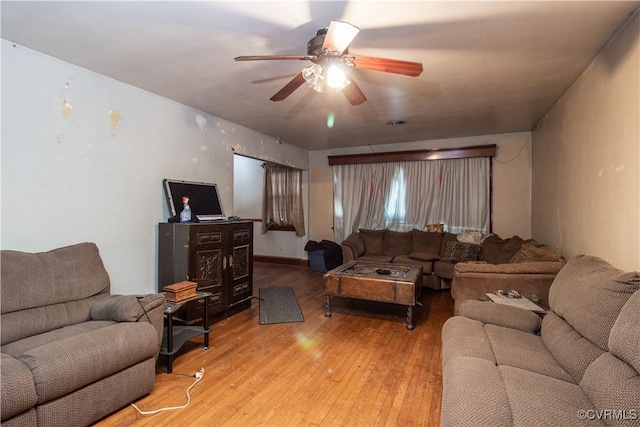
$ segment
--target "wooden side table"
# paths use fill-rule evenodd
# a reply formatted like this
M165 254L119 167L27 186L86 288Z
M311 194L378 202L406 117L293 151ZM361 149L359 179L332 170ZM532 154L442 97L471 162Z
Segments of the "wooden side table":
M208 326L208 299L212 294L209 292L202 292L198 291L194 297L177 303L165 300L164 305L165 327L162 344L160 351L161 355L167 356L167 373L172 373L172 366L174 356L187 341L200 335L204 335L204 350L207 350L209 346L209 334L210 330ZM185 304L198 299L204 299L204 311L201 325L174 325L173 314Z

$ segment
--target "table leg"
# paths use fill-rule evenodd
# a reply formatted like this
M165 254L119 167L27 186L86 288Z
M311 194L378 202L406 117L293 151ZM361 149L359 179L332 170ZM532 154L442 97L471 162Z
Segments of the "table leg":
M167 355L167 373L170 374L172 373L173 351L173 313L169 313L167 316L167 350L168 354Z
M410 331L414 330L413 319L413 306L408 306L407 309L407 322L406 329Z
M327 294L326 296L325 309L325 317L331 317L332 315L330 306L330 302L331 296Z
M204 313L203 322L202 326L205 331L209 329L208 324L208 314L209 296L205 296L204 299ZM204 337L204 350L207 350L209 347L209 332L205 332Z

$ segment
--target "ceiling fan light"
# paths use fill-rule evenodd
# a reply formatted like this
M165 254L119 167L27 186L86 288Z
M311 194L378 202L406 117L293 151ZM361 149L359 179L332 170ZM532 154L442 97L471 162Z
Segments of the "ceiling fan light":
M332 21L328 31L332 33L333 37L330 50L336 53L343 53L348 47L360 30L358 27L346 22Z
M302 74L304 79L315 91L320 92L324 92L324 87L325 79L323 73L323 69L319 64L314 64L302 70Z
M337 65L334 64L325 69L326 77L327 86L328 86L336 91L339 91L345 88L350 82L347 78L343 70Z

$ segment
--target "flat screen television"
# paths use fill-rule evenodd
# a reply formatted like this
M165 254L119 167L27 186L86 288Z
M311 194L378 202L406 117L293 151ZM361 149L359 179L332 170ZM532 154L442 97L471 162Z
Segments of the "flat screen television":
M193 215L200 221L213 221L226 219L216 183L195 182L167 179L163 179L163 185L168 205L170 211L172 216L176 216L183 208L182 197L189 197L189 204Z

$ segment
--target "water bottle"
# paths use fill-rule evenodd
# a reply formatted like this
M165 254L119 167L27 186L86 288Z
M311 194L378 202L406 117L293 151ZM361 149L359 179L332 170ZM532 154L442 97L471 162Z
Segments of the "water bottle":
M189 205L189 198L185 196L185 197L182 198L183 205L183 209L180 213L180 221L181 223L190 222L192 218L192 214L191 209Z

